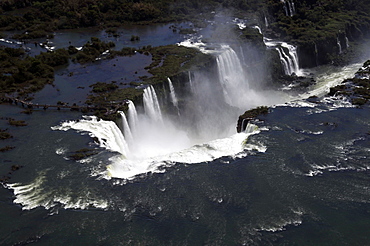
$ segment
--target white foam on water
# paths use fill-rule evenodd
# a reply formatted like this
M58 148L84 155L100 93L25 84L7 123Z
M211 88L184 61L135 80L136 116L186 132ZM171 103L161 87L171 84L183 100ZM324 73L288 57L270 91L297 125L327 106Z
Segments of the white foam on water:
M206 143L194 145L186 148L173 145L176 149L173 149L169 146L167 141L164 142L165 146L161 146L161 144L153 144L153 141L146 140L141 143L141 149L132 148L132 151L127 156L118 154L110 159L111 164L108 167L105 176L108 179L112 177L116 178L129 179L133 178L137 175L150 172L161 172L161 167L178 163L192 164L211 161L224 156L236 157L240 153L246 150L266 151L266 147L261 145L249 144L247 142L248 136L259 133L257 126L251 125L248 132L237 133L229 137L213 140ZM101 127L89 127L90 121L79 121L83 129L89 129L92 136L100 136ZM101 146L111 151L110 146L116 146L117 144L111 143ZM93 119L90 119L93 125L100 123L106 125L105 121L101 120L97 122ZM61 130L65 127L55 127L54 130ZM160 135L153 138L161 138ZM187 141L179 141L182 144ZM113 138L115 139L119 141L119 138ZM74 125L70 123L68 125Z
M202 36L198 37L193 37L177 44L180 46L184 46L185 47L198 49L200 51L205 54L209 54L216 53L217 51L210 49L209 49L207 45L201 41Z
M58 130L67 131L71 129L75 130L89 133L91 137L97 137L99 141L100 146L115 152L118 152L124 155L128 155L128 147L123 135L120 130L114 122L108 121L98 120L97 117L91 116L84 116L84 118L78 121L69 121L63 122L61 125L50 128L53 130Z
M334 67L324 66L317 69L309 70L307 71L316 74L314 78L316 82L313 86L310 87L308 91L300 95L299 94L299 98L307 98L311 96L315 96L320 97L325 96L330 90L330 88L340 84L346 79L355 77L354 75L362 65L361 63L356 63L340 68Z
M331 156L337 160L330 164L314 164L310 165L311 169L305 175L311 177L318 175L323 175L325 171L328 172L333 172L348 171L350 170L360 172L366 171L370 169L370 163L367 159L367 154L364 154L370 149L357 146L354 144L359 141L360 142L367 140L363 137L353 138L342 143L333 143L332 151L331 149L330 152Z
M58 148L57 148L55 152L56 152L57 155L61 155L65 154L68 150L66 148L62 147Z
M75 193L71 191L73 194L73 198L71 194L66 194L57 190L45 188L46 184L46 176L42 174L30 183L26 184L14 183L6 184L5 187L13 191L15 198L13 202L21 205L23 210L29 210L33 209L37 207L43 207L46 209L50 209L58 205L64 208L69 209L87 209L92 207L102 209L107 209L109 204L106 200L99 198L88 191L84 192L77 197L75 197ZM81 189L78 191L81 192Z
M302 224L303 223L302 218L303 213L304 215L304 211L302 209L298 208L299 209L292 209L292 213L291 218L284 218L282 217L273 219L268 223L264 223L263 225L259 225L255 230L258 231L277 232L286 230L287 225L288 226L298 226Z

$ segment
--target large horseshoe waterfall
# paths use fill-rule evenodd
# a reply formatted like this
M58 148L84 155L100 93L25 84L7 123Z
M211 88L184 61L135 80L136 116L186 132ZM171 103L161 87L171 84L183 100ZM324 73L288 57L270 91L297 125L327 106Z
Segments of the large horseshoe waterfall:
M0 0L0 245L144 245L148 246L187 245L272 245L370 245L370 0L330 1L308 0L208 0L204 1L144 0L47 0Z
M179 98L175 93L176 89L170 78L168 78L169 89L165 97L159 99L154 86L149 86L144 89L142 106L135 105L132 101L128 101L128 113L121 112L121 131L115 131L111 136L101 140L107 149L120 152L111 158L111 163L108 167L107 177L131 178L138 174L158 171L160 166L166 165L177 162L188 163L198 163L212 160L224 156L233 156L248 148L263 149L263 146L249 146L244 143L248 135L256 131L256 127L247 127L248 131L236 134L235 126L235 120L244 109L262 104L270 104L281 101L279 97L272 99L261 91L254 90L250 84L247 73L236 51L228 45L224 44L219 46L215 56L217 74L210 74L202 70L189 73L189 81L185 81L188 93ZM86 123L86 130L95 136L99 136L101 131L107 131L99 127L90 128L90 121L83 120L74 125L69 122L69 127L80 130L77 125ZM167 104L175 106L178 112L172 115L163 112L162 107ZM127 146L124 151L109 148L118 145ZM106 125L104 120L99 121L93 120L93 124L99 124ZM186 103L178 104L179 100ZM66 122L63 127L68 127Z

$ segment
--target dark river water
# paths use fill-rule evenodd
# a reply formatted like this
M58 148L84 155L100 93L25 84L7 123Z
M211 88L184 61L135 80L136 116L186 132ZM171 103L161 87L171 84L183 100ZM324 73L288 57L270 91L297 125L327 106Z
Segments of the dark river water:
M216 158L212 161L193 163L173 162L159 171L141 174L129 180L115 177L107 178L103 174L115 153L97 145L86 131L58 131L55 127L68 120L75 121L81 119L81 113L68 111L36 110L30 115L20 114L23 108L12 105L0 105L0 129L7 129L13 135L12 139L1 141L1 146L17 146L12 150L0 154L0 176L10 176L9 181L0 188L0 245L270 245L365 245L369 243L370 219L370 107L355 108L343 99L325 97L314 103L301 99L271 107L270 113L253 124L261 130L246 139L248 145L260 147L245 148L238 153ZM107 82L114 80L131 81L136 79L134 71L144 74L143 68L151 61L147 56L136 55L131 58L119 58L84 66L73 64L57 72L55 87L48 87L35 95L35 102L46 103L58 101L84 102L90 84L98 81ZM181 36L173 37L172 31L166 26L157 30L147 29L140 34L142 40L163 37L164 27L170 44L181 41ZM80 148L93 148L98 154L79 162L72 160L68 157ZM8 126L6 117L27 121L28 125L23 127ZM328 70L325 84L331 82L340 71ZM82 34L71 33L66 40L79 41ZM22 165L19 170L11 171L12 165ZM74 76L68 77L69 72L74 72ZM158 41L158 45L166 44Z

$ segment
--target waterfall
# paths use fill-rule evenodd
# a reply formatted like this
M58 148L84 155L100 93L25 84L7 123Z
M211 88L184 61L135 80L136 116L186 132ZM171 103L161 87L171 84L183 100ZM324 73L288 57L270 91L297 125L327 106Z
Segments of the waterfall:
M190 71L189 70L188 75L189 79L190 89L193 94L195 93L195 86L193 82L192 76Z
M128 113L127 111L128 116L128 120L131 131L133 136L137 133L138 116L135 105L134 104L130 99L128 102Z
M345 37L346 47L348 50L349 46L349 41L346 35Z
M287 43L278 41L273 41L268 39L264 39L265 45L268 47L275 48L278 52L280 59L284 69L284 73L287 75L292 75L293 73L299 76L300 75L302 74L299 68L298 56L296 47Z
M293 73L298 74L299 74L299 68L297 56L296 51L294 46L286 44L287 45L282 45L276 48L277 52L278 51L280 58L281 61L283 65L285 74L288 75L292 75Z
M283 7L285 11L286 15L287 16L293 16L295 13L295 6L293 0L282 0L280 1L284 4Z
M265 23L265 27L268 28L269 26L268 20L266 16L264 17Z
M318 48L316 43L314 43L315 56L316 66L320 65L319 64L318 53Z
M125 114L124 112L120 111L118 112L120 113L122 120L122 126L125 138L126 138L129 144L133 142L133 138L131 130Z
M292 74L293 73L298 74L299 72L299 65L298 61L297 48L294 46L286 43L282 43L281 45L282 47L287 49L288 51L289 63L291 65L290 69Z
M98 118L94 116L84 116L83 119L76 121L68 121L63 123L59 126L51 128L54 130L61 130L66 131L70 129L73 129L78 131L89 132L90 136L96 137L99 141L100 146L113 151L118 152L125 156L129 153L128 145L121 131L115 123L111 121L98 120Z
M170 93L171 100L173 104L177 109L178 107L178 101L173 85L171 80L169 79L171 78L167 78L168 80L169 85Z
M262 31L260 27L258 26L254 26L253 28L258 30L261 35L262 35Z
M244 47L240 46L240 52L242 59L243 64L246 64L246 60L244 54L243 48Z
M283 66L284 72L286 75L290 75L291 74L290 71L290 67L286 58L287 56L285 55L284 57L283 53L283 49L281 48L275 48L278 52L280 59L281 62Z
M243 106L238 104L238 100L243 97L243 93L249 88L247 78L246 80L241 63L235 51L230 47L226 45L222 46L222 50L221 54L216 58L219 74L220 84L222 85L225 102L232 106Z
M343 53L342 52L342 47L338 36L337 39L337 47L338 45L339 54Z
M251 133L255 131L257 127L257 126L249 122L248 122L245 128L244 132L247 133Z
M158 122L163 122L162 115L158 100L156 93L152 85L151 85L144 90L143 99L144 106L145 112L151 119Z

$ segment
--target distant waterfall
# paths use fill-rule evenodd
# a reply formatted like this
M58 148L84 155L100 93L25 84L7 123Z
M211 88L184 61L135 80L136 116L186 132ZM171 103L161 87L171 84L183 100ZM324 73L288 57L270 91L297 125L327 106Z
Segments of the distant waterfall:
M156 93L153 87L151 85L144 90L143 99L144 106L145 112L151 119L155 121L161 122L163 121L162 116L162 115L158 100Z
M314 43L315 56L316 66L320 65L319 64L318 53L318 48L316 43Z
M285 5L283 6L286 14L286 16L293 16L295 13L295 6L293 0L281 0L281 2Z
M349 41L347 36L345 36L346 47L348 50L349 46Z
M342 52L342 47L338 36L337 39L337 47L338 45L339 54L343 53Z
M119 112L121 116L122 120L122 126L125 138L127 139L128 143L132 143L133 142L133 138L131 130L125 114L124 112Z
M195 86L193 82L192 75L190 71L188 71L188 75L189 79L190 89L192 93L195 93Z
M128 113L127 111L128 116L128 120L129 124L132 134L133 135L135 135L137 131L136 126L137 128L138 120L138 115L136 109L136 108L133 102L129 100L128 103Z
M265 23L265 27L268 28L269 26L268 20L266 16L264 17Z
M254 26L253 28L258 30L258 31L262 36L262 31L260 27L258 26Z
M177 109L178 107L178 100L173 86L172 82L170 78L167 78L168 80L169 85L170 93L171 100L173 104Z
M242 106L238 104L238 100L243 97L243 92L249 88L248 82L245 76L240 60L237 55L235 51L230 47L226 45L222 47L223 51L216 59L219 73L220 82L222 86L225 99L226 103L233 106Z
M298 58L297 49L296 47L287 43L278 41L274 41L267 39L265 39L265 43L267 47L274 48L278 51L279 57L284 69L284 73L287 75L292 75L293 73L297 75L298 75L302 74L299 68L299 62Z

